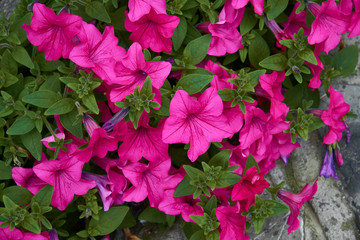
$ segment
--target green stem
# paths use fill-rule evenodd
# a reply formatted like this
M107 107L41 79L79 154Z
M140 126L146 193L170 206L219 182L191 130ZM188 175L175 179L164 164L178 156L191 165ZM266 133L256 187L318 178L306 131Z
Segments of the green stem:
M43 121L45 124L47 128L51 134L55 139L56 142L58 139L51 125L48 121L44 115L43 115L41 116Z

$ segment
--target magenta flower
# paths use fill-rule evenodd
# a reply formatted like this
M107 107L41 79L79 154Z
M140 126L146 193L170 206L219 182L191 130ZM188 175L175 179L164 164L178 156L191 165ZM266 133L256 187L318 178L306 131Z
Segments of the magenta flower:
M204 91L198 100L191 98L188 93L182 90L178 90L175 95L170 104L170 117L166 119L162 137L164 142L172 144L175 143L190 143L190 148L188 151L188 156L191 161L195 161L199 156L207 151L210 142L221 142L223 138L231 137L233 134L230 126L226 118L223 114L223 103L215 88L211 87Z
M82 173L82 178L89 181L94 180L96 183L96 187L98 191L104 206L104 211L108 211L111 206L116 202L119 204L123 204L122 197L123 192L119 190L119 192L115 191L116 187L114 186L116 183L111 182L106 175L101 175L89 173Z
M217 217L220 223L220 230L221 228L220 236L220 240L227 240L232 239L243 240L247 240L250 238L247 236L245 236L246 217L245 216L241 216L241 212L238 206L234 205L236 206L222 206L218 207L215 211Z
M131 163L123 168L123 172L126 178L131 182L133 186L124 193L123 200L127 202L139 202L143 201L147 196L151 206L156 208L163 199L164 190L168 188L173 188L179 183L178 181L174 182L170 180L167 181L166 178L170 175L168 174L170 167L171 163L170 158L164 161L150 162L149 165L137 162L135 163Z
M350 105L344 102L344 97L339 91L335 91L331 85L328 90L330 95L330 101L328 110L324 110L321 115L322 120L329 128L328 133L324 136L323 143L330 145L336 141L340 141L342 137L342 133L345 129L345 125L343 119L344 116L348 113L350 109Z
M45 59L49 61L59 59L61 55L65 58L68 58L70 52L75 45L72 41L73 37L80 32L81 24L82 20L81 17L67 13L63 11L57 16L51 9L40 3L35 3L33 7L33 15L30 26L24 23L22 27L26 32L29 40L33 45L38 46L38 50L45 53Z
M261 87L267 92L270 97L270 98L274 98L280 101L282 101L286 98L282 95L281 88L282 90L282 83L285 79L285 71L274 71L270 74L264 74L260 76L259 81Z
M288 218L287 223L290 227L288 229L288 234L295 230L299 227L300 223L298 219L298 216L300 212L300 210L303 204L307 201L313 199L317 191L317 179L312 186L308 184L306 184L304 188L301 190L299 194L294 194L283 190L279 190L278 195L279 198L287 204L290 208L290 214Z
M152 8L157 14L166 14L166 1L164 0L129 0L128 7L129 7L129 11L128 15L129 19L133 22L138 20L143 16L149 14Z
M234 185L231 195L231 198L233 201L238 200L247 200L246 208L247 208L255 202L255 195L259 195L263 192L265 188L270 187L270 185L264 178L264 173L257 173L257 171L256 167L251 167L253 168L248 169L239 182Z
M86 194L88 190L95 187L96 185L95 181L89 181L81 179L81 175L84 162L78 161L73 158L68 159L53 160L41 163L33 167L34 172L40 179L53 186L54 186L54 190L52 199L51 204L56 207L60 210L63 211L72 200L75 194L78 195L82 195Z
M315 17L315 19L311 27L311 31L308 37L309 44L321 44L323 50L327 53L332 49L339 43L340 39L340 35L346 32L348 28L350 19L346 16L341 14L340 13L336 4L334 0L329 0L324 2L323 2L321 6L316 3L312 2L308 2L307 6L309 10Z
M306 9L305 9L298 14L296 14L296 12L297 8L301 5L298 1L297 3L295 3L293 10L288 18L288 21L285 22L281 24L284 28L284 32L291 36L291 39L293 39L293 37L294 33L298 33L299 29L302 28L303 28L304 32L304 36L308 36L310 32L310 28L306 26Z
M125 11L126 16L125 23L125 27L127 31L132 32L128 40L135 42L139 42L143 49L148 48L155 52L159 52L164 51L170 53L172 48L172 42L171 37L180 21L178 17L165 14L157 14L152 8L149 13L145 15L136 21L132 21L129 19L127 11Z
M128 131L121 144L118 150L119 155L120 159L129 160L133 162L139 161L143 157L149 161L165 160L169 158L168 151L168 144L162 141L163 122L162 120L156 128L149 127L148 121L149 123L149 118L147 114L143 114L139 121L138 128L134 129L132 122L128 122Z
M34 195L44 187L47 183L39 178L34 172L32 168L13 167L12 172L12 177L15 182L18 186L21 186L26 188Z
M227 81L228 79L237 77L237 75L238 74L234 73L230 75L226 70L216 63L210 60L208 60L204 68L214 74L213 77L214 77L212 81L210 83L212 88L213 87L217 89L215 90L219 90L225 88L230 88L232 89L236 87L235 85Z
M264 0L232 0L232 6L236 9L244 8L248 3L250 1L254 7L254 11L259 15L262 15L263 11L263 6Z
M87 68L93 70L99 77L105 81L109 81L111 79L115 76L113 68L115 64L115 60L124 56L125 56L126 52L122 47L118 46L117 47L118 41L114 34L114 27L106 26L103 35L100 32L93 24L88 24L84 21L82 24L81 32L77 35L81 42L80 44L74 47L70 54L69 58L79 66L83 68Z
M150 61L146 62L143 54L142 49L139 43L135 42L130 47L127 54L121 61L116 63L115 68L115 78L109 83L111 88L110 97L111 101L116 102L122 101L125 97L127 95L134 92L135 88L138 86L141 88L147 76L149 76L151 80L152 87L156 89L160 89L171 70L171 63L164 61Z
M333 157L333 152L329 153L329 150L327 150L324 159L323 164L321 168L319 176L324 176L325 178L329 178L330 176L334 178L334 179L338 179L338 177L336 173L334 160Z

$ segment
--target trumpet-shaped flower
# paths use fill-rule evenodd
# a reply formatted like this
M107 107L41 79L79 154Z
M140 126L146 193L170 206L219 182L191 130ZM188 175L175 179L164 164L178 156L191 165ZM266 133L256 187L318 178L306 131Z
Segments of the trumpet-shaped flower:
M105 81L108 81L114 77L114 70L115 60L124 56L126 53L125 49L117 45L118 41L114 34L114 27L106 26L103 34L92 24L88 24L84 22L82 24L81 32L77 35L81 42L80 44L74 47L70 54L69 58L79 66L85 68L93 70L99 77Z
M54 186L53 196L52 199L51 204L56 207L60 210L63 211L72 200L75 194L78 195L82 195L86 194L88 190L95 187L96 185L95 181L89 181L81 179L81 175L84 162L78 161L72 157L68 159L63 159L57 160L45 161L33 167L35 174L42 180L48 184Z
M65 58L68 58L71 51L75 45L72 41L73 37L80 32L81 24L82 20L81 17L67 13L63 11L57 16L54 11L44 5L36 2L33 7L33 15L30 26L24 23L22 27L26 32L29 40L33 45L38 46L38 50L45 53L45 59L49 61L59 59L61 55Z
M254 7L254 11L259 15L262 15L263 11L263 6L264 0L232 0L232 6L236 9L244 8L248 3L250 1Z
M139 42L142 48L149 48L155 52L159 52L164 51L170 53L172 48L172 42L171 37L180 21L179 17L165 14L160 14L156 13L152 8L149 13L143 16L136 21L131 21L128 16L128 12L125 11L126 16L125 23L125 27L127 31L132 32L129 39L134 42Z
M239 240L247 240L250 238L247 236L245 236L246 217L241 215L241 212L238 206L234 205L236 206L222 206L218 207L215 211L216 216L218 219L220 223L220 230L221 228L220 236L220 240L236 239Z
M128 15L129 19L133 22L138 20L143 16L150 13L150 12L152 8L157 14L166 14L166 1L164 0L129 0L128 7L129 7L129 11Z
M329 87L330 101L328 110L324 110L321 115L322 121L329 127L329 131L324 137L323 144L331 144L336 141L340 141L342 137L342 133L345 129L345 124L342 118L348 113L350 109L350 105L344 102L344 97L339 91L335 91L332 86Z
M170 104L170 117L165 122L162 138L165 143L190 143L190 147L188 151L188 156L191 161L195 161L199 156L207 151L210 142L221 142L223 138L231 137L233 133L227 119L223 113L223 103L215 88L211 87L204 91L197 101L188 95L188 93L182 90L178 90L175 95Z
M118 151L120 159L129 160L133 162L139 161L143 157L150 161L164 160L169 158L168 151L168 144L163 142L162 139L163 121L155 128L150 127L148 123L149 122L149 118L147 114L143 114L139 121L138 128L134 129L133 125L130 121L128 124L128 131L121 144Z
M298 216L300 212L300 210L303 204L307 201L313 199L317 191L317 179L312 186L308 184L306 184L304 188L301 190L299 194L294 194L283 190L279 190L278 193L278 197L287 204L290 208L290 214L288 218L287 223L290 227L288 229L288 234L289 234L293 231L294 231L299 227L300 223L298 219Z
M116 77L110 82L111 86L110 99L114 102L122 101L125 97L127 95L134 92L135 89L138 85L140 89L144 83L147 76L149 76L151 80L152 87L156 89L160 89L171 70L171 63L164 61L150 61L146 62L143 54L141 46L139 43L135 42L130 47L127 54L121 61L116 63L115 67L115 71Z
M325 178L329 178L330 176L334 178L334 179L338 179L338 177L336 173L334 160L333 157L333 152L329 153L329 152L327 149L324 159L323 164L321 168L319 176L324 176Z

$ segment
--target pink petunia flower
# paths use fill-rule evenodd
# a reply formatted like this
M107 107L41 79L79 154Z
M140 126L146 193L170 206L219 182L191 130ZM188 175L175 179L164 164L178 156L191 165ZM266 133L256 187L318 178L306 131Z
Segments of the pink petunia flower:
M70 54L69 58L79 66L85 68L92 70L102 79L106 82L114 78L115 74L113 69L115 64L116 60L126 55L126 51L122 47L118 46L117 47L118 41L114 34L114 26L106 26L103 35L94 25L83 22L81 30L78 37L81 43L73 48Z
M156 128L149 127L148 121L149 123L149 118L148 114L143 114L139 121L138 128L134 129L132 122L128 122L128 131L121 144L118 150L119 156L122 159L129 160L133 162L139 161L143 157L149 161L153 161L164 160L169 158L168 151L168 144L163 142L162 139L163 122L162 120Z
M247 240L250 238L247 236L245 236L246 217L245 216L241 216L241 212L239 206L235 205L236 206L222 206L218 207L215 211L215 213L220 223L220 230L221 228L220 236L220 240L236 239L237 240Z
M129 11L128 15L129 19L133 22L138 20L143 16L150 13L150 12L152 8L157 14L166 14L166 1L164 0L129 0L128 7L129 7Z
M248 169L239 182L235 184L233 189L232 191L231 198L233 201L238 200L247 200L246 209L255 202L255 195L259 195L263 192L265 188L270 187L270 185L264 178L264 173L257 173L257 171L256 167L251 167L253 168Z
M38 46L38 50L45 53L45 59L49 61L59 59L61 55L65 58L68 58L71 51L75 45L72 41L73 37L80 32L82 18L76 15L69 14L63 11L58 16L51 9L40 3L35 3L33 7L33 15L30 26L24 23L22 27L26 32L29 40L33 45Z
M81 179L81 175L84 162L79 161L73 158L65 159L46 161L39 164L33 167L35 174L42 180L48 184L54 186L54 190L52 199L51 204L59 209L59 210L63 211L72 200L75 194L78 195L83 195L87 193L89 189L93 189L96 185L95 181L89 181Z
M159 52L164 51L170 53L172 48L172 42L171 37L173 34L175 29L180 22L179 17L165 14L157 14L152 8L149 13L143 16L137 21L131 21L128 16L128 12L126 10L125 13L126 17L125 22L125 27L127 31L132 32L129 38L131 41L140 43L143 49L148 48L155 52Z
M308 38L309 44L321 44L322 50L328 53L332 49L336 47L340 40L340 35L346 32L348 29L350 19L346 16L340 13L336 4L334 0L330 0L323 2L321 6L316 3L312 2L308 2L307 6L309 10L315 17L315 19L311 26L311 31Z
M344 116L348 113L350 109L350 105L344 102L344 97L339 91L335 91L331 85L328 90L330 95L330 101L328 110L322 111L321 115L321 119L329 128L328 133L324 136L323 143L330 145L336 141L340 141L342 137L342 133L345 129L345 125L343 119Z
M121 61L116 63L115 68L115 78L109 82L111 90L110 91L110 98L112 102L117 102L122 101L125 97L127 95L134 92L135 88L138 86L141 88L147 76L149 76L151 80L152 87L159 90L170 73L171 69L171 63L164 61L150 61L146 62L143 54L141 46L139 43L135 42L130 47L125 57Z
M289 225L288 232L289 235L292 231L294 231L299 228L300 223L298 219L298 216L300 212L300 210L303 204L307 201L313 199L317 191L317 178L316 180L312 186L308 184L304 185L306 186L301 190L299 194L294 194L283 190L279 190L278 193L278 197L287 204L290 208L290 214L287 221L287 225Z
M32 168L13 167L12 172L12 177L17 185L20 186L27 188L34 195L44 187L47 183L39 178L34 172Z
M210 87L202 93L198 100L191 98L188 93L182 90L178 90L175 95L170 104L170 117L166 119L163 131L162 139L166 143L186 143L184 144L190 143L190 147L188 151L188 156L191 161L195 161L199 156L207 151L210 142L221 142L223 138L231 137L233 133L227 119L223 114L223 103L215 88Z
M263 11L263 6L264 0L232 0L232 6L236 9L244 8L248 3L250 1L254 7L254 11L259 15L262 15Z

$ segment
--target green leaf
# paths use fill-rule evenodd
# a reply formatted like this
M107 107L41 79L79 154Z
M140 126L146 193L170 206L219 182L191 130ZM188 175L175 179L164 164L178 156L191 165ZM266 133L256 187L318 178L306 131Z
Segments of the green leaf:
M274 207L270 209L274 212L270 214L270 218L272 216L280 215L288 212L289 211L289 207L286 205L274 200L267 199L263 201L267 202L271 202Z
M175 197L179 197L191 195L196 191L196 187L190 184L190 180L191 180L189 176L187 175L185 175L182 181L177 186L173 196Z
M184 50L183 55L183 61L187 64L191 65L195 65L199 63L204 59L207 54L210 43L212 38L210 34L209 34L202 36L193 40L188 43Z
M312 64L317 65L317 60L312 50L308 48L305 48L305 49L299 52L298 51L298 56L305 61L306 61Z
M192 235L191 236L189 240L207 240L204 234L204 231L202 230L200 230L196 232Z
M285 98L284 103L292 109L297 109L297 108L302 106L303 99L308 101L311 100L313 101L312 108L316 108L319 106L320 100L320 95L318 90L317 89L313 91L307 86L303 83L304 84L299 84L294 87L290 89L284 94Z
M20 46L15 46L13 50L12 55L15 61L19 62L18 63L22 64L27 67L31 69L34 68L34 65L28 53L24 47Z
M108 211L104 212L105 211L100 211L98 217L99 215L99 220L95 220L93 217L90 221L88 231L91 237L92 236L106 235L112 232L121 224L130 208L126 206L112 206Z
M7 196L8 197L15 203L20 206L28 204L31 201L32 195L30 192L30 191L23 187L19 186L11 186L6 188L5 188L2 193L2 194Z
M279 53L279 54L272 55L266 58L259 63L260 66L271 70L280 71L285 70L287 67L287 59L284 55Z
M325 125L321 119L321 118L313 116L311 120L312 120L312 123L309 124L308 131L311 132L320 128L324 126L325 126Z
M6 133L9 135L20 135L25 134L31 131L35 126L35 122L30 117L26 116L23 116L16 119L16 120L7 131Z
M11 53L8 49L6 50L5 50L2 56L0 63L0 69L5 72L9 73L15 76L17 75L18 71L18 67L16 62L13 58Z
M33 130L26 134L21 135L21 140L24 145L26 148L32 155L35 159L39 160L41 159L42 149L42 144L41 139L43 138L42 136L37 129L33 129Z
M245 8L245 12L242 20L240 24L240 32L242 36L243 36L252 30L256 24L258 19L255 16L252 9L250 8Z
M228 172L224 172L217 178L216 183L216 188L222 188L234 185L235 184L240 181L241 177L235 174Z
M183 166L183 167L186 172L191 179L198 179L200 177L204 176L204 172L203 172L200 170L196 168L186 165Z
M222 151L213 156L210 160L209 163L210 166L220 166L224 169L226 169L227 168L229 164L229 160L231 152L231 150L230 149L226 149Z
M255 166L257 168L257 172L260 172L260 170L257 162L254 157L250 154L249 155L247 159L245 167L243 173L244 171L244 175L249 168L250 170L250 168Z
M215 195L213 195L208 201L205 206L204 209L205 212L209 214L211 214L212 210L216 208L217 206L217 199Z
M256 234L259 234L260 233L262 228L265 221L265 218L254 218L252 219L254 227Z
M155 208L148 206L145 210L141 212L141 213L138 217L139 220L145 220L149 222L156 223L165 223L166 221L166 214L159 210Z
M267 2L267 6L271 5L269 6L271 7L270 9L266 14L268 20L272 20L279 16L283 11L287 8L289 0L268 0Z
M85 95L82 99L82 101L86 107L94 113L97 114L99 114L99 110L96 99L94 95L95 94L87 94L89 95Z
M175 51L177 51L181 46L186 36L187 30L187 22L185 18L181 16L179 17L180 21L177 27L175 28L174 33L172 37L173 45Z
M5 77L5 84L4 82L3 87L8 87L18 82L20 80L17 77L9 73L4 72L6 73L4 73Z
M109 15L106 10L105 6L101 3L96 1L92 1L94 2L90 2L85 8L85 11L89 16L101 21L108 23L112 22L111 21L111 19Z
M0 161L0 180L3 180L12 179L12 167L10 166L6 166L4 161Z
M220 96L223 101L230 101L234 100L235 96L236 98L237 92L235 89L223 88L224 89L219 89L218 91L218 95Z
M74 109L75 105L74 100L70 98L64 98L51 105L45 112L45 115L60 115L65 114L70 112Z
M141 88L140 93L140 95L149 96L152 94L152 87L151 80L149 76L147 76L143 85Z
M66 114L60 115L60 121L61 123L64 127L66 129L77 137L81 139L83 138L82 122L77 118L78 113L79 112L75 109L70 112Z
M258 32L252 29L251 34L255 35L255 38L254 38L250 40L250 44L248 48L248 54L250 62L255 68L260 68L259 66L259 62L266 58L270 55L270 50L268 44Z
M187 93L191 95L192 94L199 92L203 89L212 81L213 77L212 75L191 74L190 74L183 77L178 81L177 86L182 88L183 90L187 91Z
M354 73L358 62L358 58L359 52L357 45L353 45L343 49L334 56L332 60L332 65L337 69L341 69L341 75L342 77L346 77Z
M57 94L51 91L45 90L40 90L25 96L22 99L23 102L32 104L32 105L44 108L47 108L54 104L57 100Z
M214 230L212 231L206 235L206 240L219 240L220 238L220 234L218 230Z
M50 205L53 193L53 186L49 185L46 185L38 192L34 195L31 201L31 203L35 203L36 202L41 207L46 207Z
M22 222L21 223L22 227L23 227L27 230L34 233L40 234L41 232L41 227L40 223L38 219L34 219L34 218L30 216L26 216Z
M10 198L5 195L2 197L5 208L10 209L8 210L13 209L15 209L19 206L17 204L13 202Z

